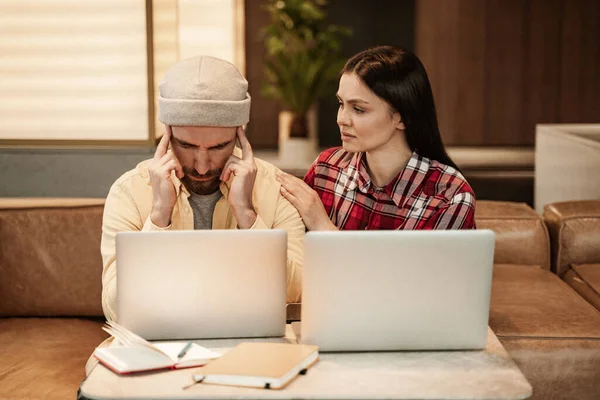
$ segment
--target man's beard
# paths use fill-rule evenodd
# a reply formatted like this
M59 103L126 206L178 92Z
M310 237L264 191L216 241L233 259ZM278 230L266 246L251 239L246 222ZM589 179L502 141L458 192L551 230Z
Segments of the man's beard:
M220 183L220 177L222 170L219 168L210 170L205 174L201 175L196 172L195 169L183 167L184 176L181 181L189 191L199 195L207 195L215 193L219 189ZM197 181L192 178L202 179L211 178L205 181Z

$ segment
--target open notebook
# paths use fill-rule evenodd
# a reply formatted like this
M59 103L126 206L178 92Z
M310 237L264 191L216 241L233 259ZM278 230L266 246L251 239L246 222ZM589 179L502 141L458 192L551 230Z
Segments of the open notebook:
M121 374L162 369L173 369L193 367L202 365L222 355L193 343L188 346L188 342L157 342L151 343L140 337L123 327L113 322L109 322L102 328L116 338L112 347L97 348L94 352L94 356L105 366L115 372ZM182 350L186 351L182 356Z

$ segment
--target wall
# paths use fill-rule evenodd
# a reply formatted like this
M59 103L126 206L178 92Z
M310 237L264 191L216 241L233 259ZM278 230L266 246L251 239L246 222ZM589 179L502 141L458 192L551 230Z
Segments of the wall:
M402 46L412 50L414 46L414 0L381 0L375 1L353 0L330 0L327 9L328 13L327 20L331 23L347 26L353 29L353 36L342 41L343 54L347 58L368 47L383 44L393 44ZM273 149L277 148L277 138L278 114L280 107L276 101L262 97L260 93L263 76L263 66L265 54L264 46L259 33L261 28L269 22L269 16L261 7L261 1L246 1L246 75L249 82L249 91L252 98L251 120L248 126L248 137L256 148ZM337 110L337 102L334 91L330 97L322 100L319 104L318 114L319 122L319 139L321 147L341 146L338 129L335 121Z
M343 41L344 55L348 57L360 50L376 44L396 44L415 51L425 65L433 87L441 130L445 143L449 145L533 146L536 123L600 122L600 76L596 70L600 62L600 2L593 0L382 0L375 2L356 0L332 0L328 7L328 21L354 28L354 37ZM268 22L268 17L257 2L246 2L246 54L247 72L253 104L249 135L258 148L275 148L277 144L277 114L280 108L275 101L263 98L260 93L264 55L264 46L258 35L259 29ZM335 122L336 102L333 98L321 100L319 107L319 132L321 147L340 145Z
M141 161L152 157L155 149L145 148L131 148L127 149L0 149L0 197L106 197L110 187L119 176L128 170L133 168Z
M600 60L600 1L590 0L416 0L416 52L426 66L434 92L441 131L446 144L463 145L534 145L536 123L575 122L600 122L600 76L597 71Z
M415 35L415 0L385 0L371 1L353 0L349 1L339 0L330 2L328 19L331 23L348 26L353 29L353 35L349 38L345 38L342 43L343 55L348 58L367 48L378 45L397 45L414 51ZM341 146L340 132L336 122L338 103L334 92L330 97L323 99L319 105L319 139L322 147Z
M262 2L251 0L245 2L245 17L246 77L249 83L248 91L252 100L250 121L247 127L246 135L254 148L276 148L278 135L277 131L279 106L275 100L266 98L261 95L265 54L265 50L260 31L262 27L269 23L270 19L268 14L261 6Z

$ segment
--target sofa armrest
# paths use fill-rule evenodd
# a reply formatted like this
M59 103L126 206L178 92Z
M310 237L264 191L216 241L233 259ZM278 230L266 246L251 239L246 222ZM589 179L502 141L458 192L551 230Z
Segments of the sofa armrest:
M567 272L572 264L589 264L600 263L600 200L588 200L586 201L573 201L553 203L545 206L543 215L545 222L549 229L552 246L552 270L562 277Z
M496 242L494 258L494 264L534 265L546 269L550 269L550 244L547 230L543 220L531 207L524 203L479 200L476 204L476 212L475 216L477 228L493 230L496 234Z
M51 208L65 208L104 205L106 199L100 198L52 198L48 197L40 198L25 197L23 198L0 198L0 209L4 210L11 209L28 209Z

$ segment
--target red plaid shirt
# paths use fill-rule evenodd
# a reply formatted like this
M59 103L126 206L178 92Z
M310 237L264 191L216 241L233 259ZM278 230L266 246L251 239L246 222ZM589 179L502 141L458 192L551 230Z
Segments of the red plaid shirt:
M475 196L471 188L462 175L456 169L413 153L407 165L389 184L382 188L376 188L368 174L364 153L349 153L338 147L324 151L313 164L303 180L318 193L332 222L341 230L349 230L380 229L384 230L403 229L474 229Z

